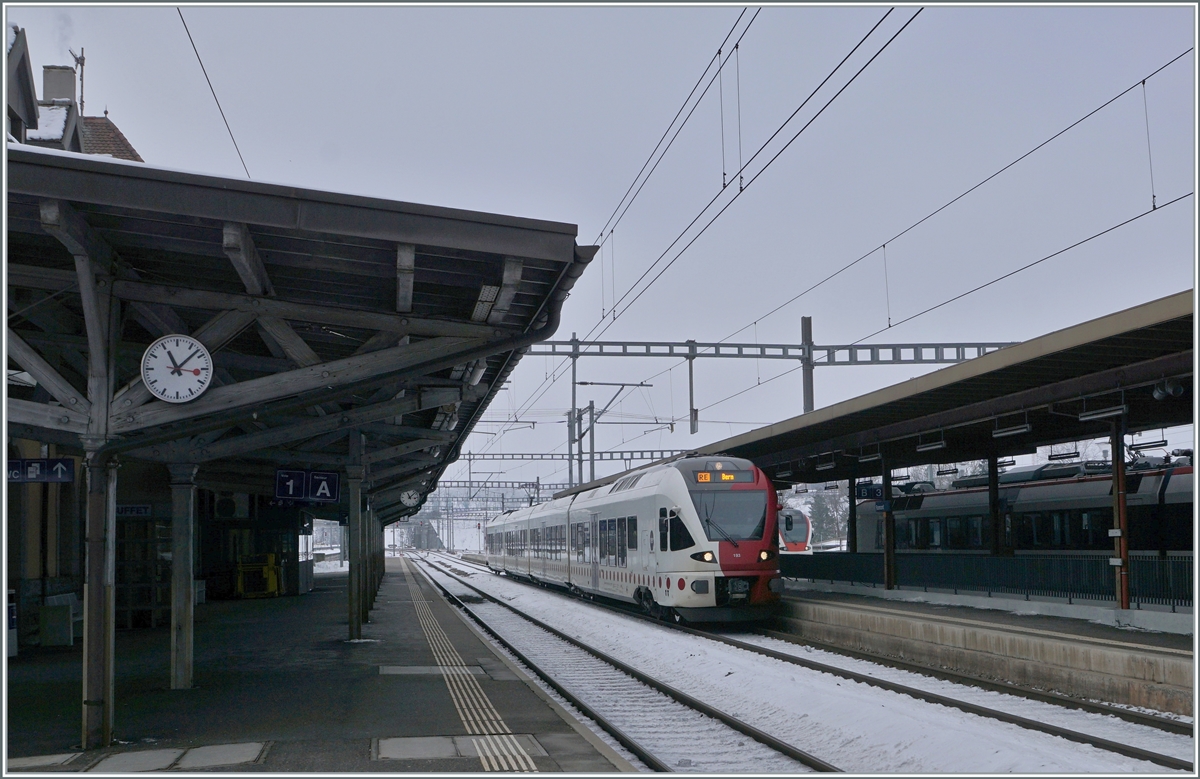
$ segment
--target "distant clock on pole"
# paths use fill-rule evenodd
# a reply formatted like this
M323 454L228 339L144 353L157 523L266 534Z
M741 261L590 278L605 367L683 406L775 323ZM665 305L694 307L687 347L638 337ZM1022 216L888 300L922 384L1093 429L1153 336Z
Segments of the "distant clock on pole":
M213 371L212 358L202 343L190 336L175 334L165 336L152 343L146 350L141 361L141 375L146 387L155 398L171 403L184 403L197 399L211 384Z
M415 490L408 490L400 494L400 500L403 505L407 507L414 507L420 502L420 493Z

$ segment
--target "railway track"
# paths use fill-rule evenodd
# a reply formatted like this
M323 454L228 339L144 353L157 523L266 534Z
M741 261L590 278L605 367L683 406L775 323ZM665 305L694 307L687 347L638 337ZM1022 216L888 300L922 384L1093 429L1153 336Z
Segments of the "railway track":
M1191 736L1194 731L1194 723L1093 701L1089 701L1047 691L906 661L885 655L851 649L807 638L800 638L787 632L759 627L755 632L759 635L803 647L811 647L829 653L955 683L1047 703L1061 707L1109 716L1175 734ZM623 604L592 601L595 605L642 619L658 622L634 607L627 607ZM455 563L483 572L495 573L485 565L455 558ZM719 640L723 638L720 634L690 628L694 632ZM675 625L687 632L690 627ZM744 647L753 651L753 645Z
M466 582L437 563L425 559L422 570L435 586L539 677L655 771L794 773L804 771L839 771L836 767L654 678L526 614ZM455 590L443 577L458 585Z
M931 703L954 707L963 711L1085 744L1129 757L1148 761L1171 769L1193 771L1193 762L1178 757L1164 754L1089 733L934 692L800 656L806 643L775 631L761 631L762 635L780 639L792 645L775 648L681 625L657 620L622 607L593 600L592 604L619 613L792 664L899 693ZM858 653L837 653L959 683L1015 694L1028 693L1023 696L1056 706L1115 716L1127 721L1175 734L1191 735L1191 727L1186 723L1099 704L1088 703L1021 688L1012 689L1007 685L897 662ZM478 571L491 571L487 567L453 558L454 563L473 568Z

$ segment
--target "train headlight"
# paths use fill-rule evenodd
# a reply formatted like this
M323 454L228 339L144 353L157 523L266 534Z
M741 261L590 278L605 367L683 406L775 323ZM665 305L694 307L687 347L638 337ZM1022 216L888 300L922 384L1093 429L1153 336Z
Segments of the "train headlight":
M775 556L774 550L762 550L759 554L759 561L767 561Z
M711 563L716 561L716 557L712 551L696 552L689 556L693 559L703 562Z

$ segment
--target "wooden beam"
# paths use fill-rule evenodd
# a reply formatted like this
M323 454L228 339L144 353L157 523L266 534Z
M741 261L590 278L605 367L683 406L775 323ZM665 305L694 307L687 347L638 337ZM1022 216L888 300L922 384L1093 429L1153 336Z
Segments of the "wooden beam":
M415 246L408 244L397 244L396 273L397 286L396 307L396 312L407 313L412 311L413 295L413 285L415 274Z
M26 425L73 433L82 436L88 433L89 415L65 407L10 398L6 399L6 420L9 424Z
M456 436L453 432L439 431L425 428L380 422L376 422L360 426L364 432L387 436L423 438L437 442L449 442L454 440Z
M410 458L400 462L396 465L370 474L370 481L373 485L395 476L409 473L417 469L422 469L440 463L440 458L423 456Z
M520 258L506 257L504 263L502 285L487 319L488 324L497 325L502 323L510 308L521 281L523 270L523 262Z
M260 316L258 322L264 332L277 343L287 357L299 367L304 367L321 363L321 359L315 352L295 331L286 321L281 318L272 316Z
M477 348L485 344L480 340L438 338L408 346L396 347L371 354L355 356L212 389L196 400L185 404L172 404L161 401L152 402L141 408L120 412L114 421L112 428L114 433L126 433L166 424L171 424L219 412L255 406L313 390L336 387L384 375L423 363L447 352Z
M72 271L17 264L9 264L8 269L8 282L11 287L18 287L32 289L39 289L57 292L73 287L77 281L76 274Z
M414 441L378 450L362 455L362 465L368 465L392 459L397 457L437 446L444 442L424 438Z
M403 336L398 333L389 331L378 331L370 338L358 347L354 353L357 354L369 353L393 346L408 343L409 336Z
M398 480L380 488L371 491L371 497L380 504L386 506L394 502L403 491L415 484L420 482L432 474L432 469L426 467L419 473L415 474L411 477Z
M95 265L97 272L112 275L114 255L111 248L69 203L59 200L42 200L39 204L41 227L61 242L74 257L84 256L89 257Z
M114 293L123 300L149 302L211 310L232 310L253 312L256 316L275 316L294 321L303 321L329 325L396 332L424 336L493 337L515 334L518 329L484 324L417 318L412 316L291 302L275 298L261 298L244 295L151 284L119 279L114 286Z
M90 414L91 405L82 394L18 335L10 328L8 332L8 355L30 374L34 379L65 407L75 409L86 415Z
M112 278L109 274L113 264L112 250L68 203L56 200L42 200L39 205L40 222L44 230L59 240L73 255L88 341L88 399L91 405L87 435L97 439L107 439L110 403L112 396L110 376L109 343L112 294Z
M252 295L259 296L263 295L274 296L275 292L247 225L235 222L225 222L223 230L223 249L241 278L247 292Z
M450 390L431 390L398 400L357 409L338 415L315 418L298 423L247 434L209 444L189 453L195 462L203 462L246 453L262 449L269 449L337 430L351 428L360 424L431 408L457 400L461 397L461 392ZM131 451L132 456L143 457L151 450L147 448Z

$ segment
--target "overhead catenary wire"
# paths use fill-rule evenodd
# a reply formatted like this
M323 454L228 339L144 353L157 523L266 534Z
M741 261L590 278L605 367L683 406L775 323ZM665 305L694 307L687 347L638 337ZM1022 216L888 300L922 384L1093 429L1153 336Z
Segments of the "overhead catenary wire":
M192 37L180 8L176 7L177 12L185 29L187 35L209 86L217 106L239 158L245 172L247 179L251 179L249 172L241 152L228 121L219 102L214 88L205 68L204 64Z
M1142 79L1133 84L1000 168L977 183L854 260L839 268L764 314L760 315L753 321L726 335L717 343L723 343L761 321L773 315L837 277L877 252L883 250L887 243L893 242L1005 172L1102 110L1192 52L1194 48L1190 47L1159 67ZM662 374L665 370L650 376L643 380L648 381ZM686 364L682 361L671 366L668 370Z
M622 206L641 178L646 169L654 159L660 148L670 133L671 129L687 107L696 91L703 82L705 77L711 69L713 61L719 61L719 53L737 28L747 9L743 8L730 30L726 35L718 49L718 54L711 59L668 126L636 176L599 233L596 240L599 241L610 228L610 226L615 227L614 219L621 210ZM669 148L669 142L667 148L662 151L664 155ZM752 18L750 24L754 23ZM755 18L758 12L756 10ZM684 122L686 125L686 117Z
M1146 93L1146 79L1143 79L1141 83L1143 96L1143 102L1146 132L1147 149L1152 199L1152 211L1156 206L1156 197L1151 149L1150 132L1148 116L1148 105Z
M822 88L862 46L895 9L891 7L850 51L810 93L759 148L739 171L739 175L755 160ZM919 9L884 45L783 147L751 179L746 187L761 175L796 139L863 71L907 26L924 9ZM613 305L613 323L617 317L616 308L674 248L720 197L725 190L721 190L705 205L674 240ZM649 282L625 308L626 311L704 232L743 193L739 190L687 245L682 248L665 268ZM522 403L520 407L527 408L541 398L558 377L553 374L549 384L544 381L534 390L530 399ZM597 322L585 336L584 340L590 337L603 322ZM566 358L558 365L561 369L570 358ZM611 321L599 333L603 334L611 325ZM750 28L748 24L742 35ZM741 36L735 45L740 44Z

